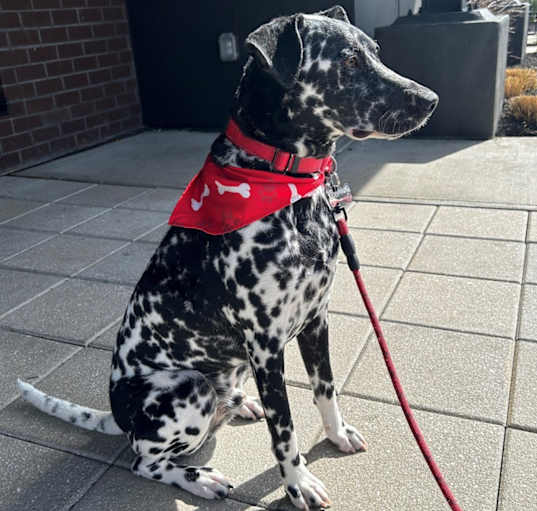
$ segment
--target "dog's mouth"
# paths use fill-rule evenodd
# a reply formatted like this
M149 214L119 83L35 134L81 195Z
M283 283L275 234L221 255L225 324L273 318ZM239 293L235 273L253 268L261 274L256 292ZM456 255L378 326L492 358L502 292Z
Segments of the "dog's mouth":
M372 135L374 133L371 131L367 131L355 129L354 128L351 132L353 138L360 139L364 139Z

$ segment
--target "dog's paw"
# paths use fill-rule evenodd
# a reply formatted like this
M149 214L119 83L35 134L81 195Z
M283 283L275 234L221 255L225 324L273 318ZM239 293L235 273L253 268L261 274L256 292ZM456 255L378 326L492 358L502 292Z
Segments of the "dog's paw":
M302 510L309 511L310 509L327 508L331 506L331 502L328 497L326 489L323 483L306 469L304 465L299 465L293 477L291 482L284 480L285 490L294 506Z
M254 398L250 396L246 396L243 401L241 405L238 409L236 415L246 420L256 421L261 419L265 417L264 411L261 405Z
M367 444L364 438L356 428L343 422L339 428L335 431L327 431L327 438L338 447L341 452L352 454L361 451L367 451Z
M223 499L228 497L233 487L227 478L217 470L207 467L187 467L184 471L184 481L175 484L193 494L206 499Z

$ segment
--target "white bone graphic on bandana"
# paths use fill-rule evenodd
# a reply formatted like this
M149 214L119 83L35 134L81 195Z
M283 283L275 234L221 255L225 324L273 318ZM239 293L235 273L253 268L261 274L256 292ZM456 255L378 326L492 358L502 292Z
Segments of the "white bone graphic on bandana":
M199 202L192 198L191 201L191 206L194 211L198 211L202 206L204 197L210 196L209 195L210 191L208 186L209 185L205 184L204 189L201 196Z
M247 183L242 183L236 186L230 186L222 185L219 181L215 180L215 185L216 183L218 189L218 193L221 195L227 192L235 193L239 194L244 198L250 198L250 185Z
M291 183L288 183L291 193L290 203L292 204L302 198L302 196L298 193L296 185Z

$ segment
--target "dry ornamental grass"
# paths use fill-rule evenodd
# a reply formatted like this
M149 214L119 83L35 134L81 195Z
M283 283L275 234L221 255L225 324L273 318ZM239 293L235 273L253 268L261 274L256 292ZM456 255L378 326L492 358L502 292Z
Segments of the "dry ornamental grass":
M526 95L523 95L512 98L509 102L509 108L513 117L519 120L527 122L529 128L533 128L537 130L537 96Z
M510 98L534 92L537 92L537 70L532 69L514 68L510 68L506 70L505 91L505 97Z

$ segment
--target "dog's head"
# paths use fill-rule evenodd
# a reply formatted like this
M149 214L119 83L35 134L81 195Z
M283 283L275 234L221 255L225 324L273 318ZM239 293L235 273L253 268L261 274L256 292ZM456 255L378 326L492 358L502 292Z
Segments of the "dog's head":
M309 15L303 14L277 18L255 30L246 39L247 47L253 58L247 63L243 80L251 88L257 88L255 104L250 104L252 123L260 135L268 135L270 121L277 122L290 139L296 138L295 145L299 154L311 154L312 147L300 147L313 144L314 139L334 140L343 135L358 139L374 138L397 138L422 126L431 115L438 101L437 95L429 89L395 73L381 63L378 55L379 47L371 38L350 23L343 7L336 6L328 10Z

